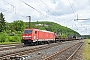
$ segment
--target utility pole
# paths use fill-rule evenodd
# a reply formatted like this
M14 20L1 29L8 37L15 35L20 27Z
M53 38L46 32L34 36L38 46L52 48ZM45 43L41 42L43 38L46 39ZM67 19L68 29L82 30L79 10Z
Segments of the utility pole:
M29 28L31 28L31 16L26 16L29 17Z

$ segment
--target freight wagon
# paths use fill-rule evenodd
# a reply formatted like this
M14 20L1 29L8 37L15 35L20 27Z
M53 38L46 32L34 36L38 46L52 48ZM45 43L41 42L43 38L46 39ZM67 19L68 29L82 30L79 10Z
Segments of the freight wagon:
M25 29L22 35L22 43L23 41L24 45L28 45L35 44L44 43L55 42L55 39L54 32L47 31L43 30L35 29Z

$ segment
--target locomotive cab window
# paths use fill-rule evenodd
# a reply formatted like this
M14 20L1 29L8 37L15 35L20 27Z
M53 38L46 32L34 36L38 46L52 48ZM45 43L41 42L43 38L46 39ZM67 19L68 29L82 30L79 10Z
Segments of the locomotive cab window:
M37 34L37 31L35 31L35 34Z
M32 30L24 30L24 33L30 34L31 32L32 34Z

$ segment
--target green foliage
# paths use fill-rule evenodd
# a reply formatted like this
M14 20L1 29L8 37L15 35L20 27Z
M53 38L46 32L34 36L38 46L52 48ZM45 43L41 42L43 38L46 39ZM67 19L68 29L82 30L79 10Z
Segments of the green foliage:
M14 36L8 36L8 41L11 42L20 42L21 40L21 36L16 35Z
M7 23L7 32L9 30L10 33L15 31L15 27L13 23Z
M8 35L13 36L16 34L13 32L12 32Z
M85 39L83 51L84 55L83 53L83 58L86 60L90 60L90 44L87 43L90 43L90 39Z
M2 33L1 31L0 36L0 41L1 43L7 41L5 40L6 38L6 33Z
M13 36L11 36L4 32L1 32L0 35L0 43L7 42L20 42L21 40L21 35L16 34Z
M32 23L31 27L34 28L38 28L38 29L50 31L55 32L60 32L62 34L60 36L64 38L65 36L67 38L68 35L73 36L73 35L78 36L79 36L81 35L77 32L67 27L62 26L59 24L52 22L42 21L44 22L30 22ZM26 27L28 27L28 22L26 22Z
M14 35L14 41L17 42L21 42L21 36L16 35L15 37Z
M86 38L89 39L90 39L90 35L89 37Z
M67 35L63 34L59 37L64 38L68 38Z
M6 23L7 27L6 25L6 32L9 33L20 31L22 32L23 31L25 27L25 23L21 20L17 20L11 23Z
M25 27L25 23L23 21L19 20L13 22L13 26L16 31L23 31Z
M4 16L1 11L0 16L0 32L1 32L6 30L6 24Z
M23 33L20 31L16 31L17 36L18 35L21 35Z
M21 36L23 35L21 35L25 27L28 28L29 25L28 24L30 23L26 22L26 23L20 20L16 20L18 21L15 21L11 23L6 23L6 31L2 33L0 33L0 42L20 42L21 40ZM32 26L31 24L31 28L35 28L39 29L44 30L55 32L60 32L61 33L60 36L62 38L67 38L68 33L69 35L73 35L80 36L80 34L75 31L72 30L72 29L62 26L59 24L53 22L49 22L45 21L47 22L31 22ZM0 30L3 31L3 29ZM6 32L6 33L5 34L5 32Z

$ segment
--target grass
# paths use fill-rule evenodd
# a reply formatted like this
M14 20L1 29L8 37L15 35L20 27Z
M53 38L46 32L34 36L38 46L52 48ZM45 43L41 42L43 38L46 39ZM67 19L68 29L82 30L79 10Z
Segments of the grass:
M86 39L85 41L84 52L83 56L85 59L86 60L90 60L90 39Z
M0 45L4 45L11 44L17 44L22 42L2 42L4 43L0 43Z

